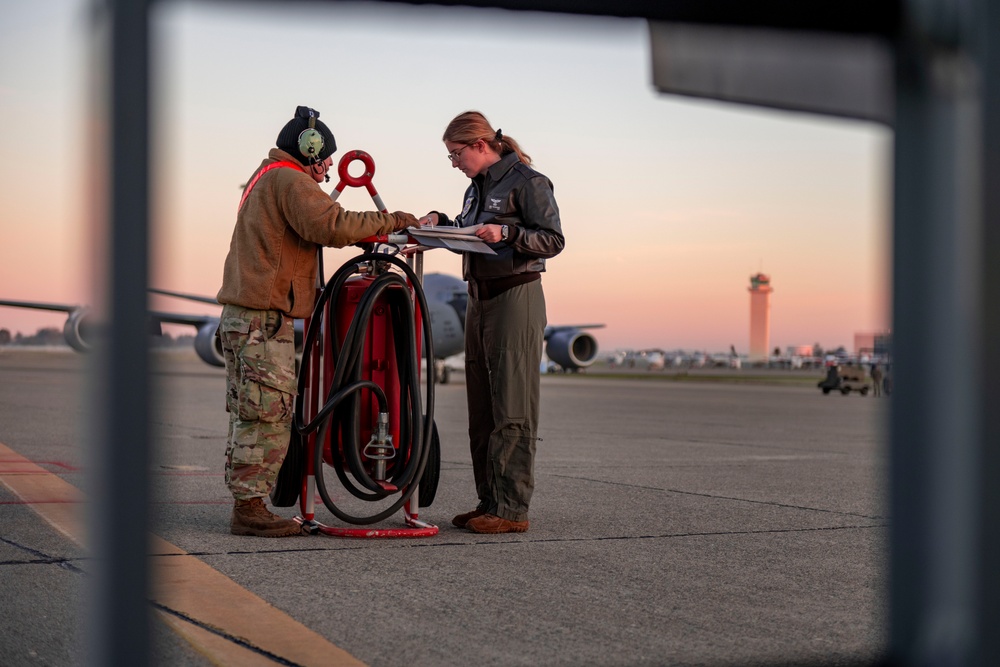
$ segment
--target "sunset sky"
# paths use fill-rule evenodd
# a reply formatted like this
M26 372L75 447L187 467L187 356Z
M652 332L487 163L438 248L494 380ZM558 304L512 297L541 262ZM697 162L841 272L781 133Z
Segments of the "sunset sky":
M659 94L651 84L648 31L644 21L365 3L262 4L169 2L155 8L153 139L154 226L152 286L214 296L219 285L242 185L272 146L279 130L300 103L317 108L337 138L336 160L351 148L369 151L376 163L375 184L390 210L458 212L467 179L447 162L441 136L450 118L467 109L478 109L533 156L534 166L553 181L568 245L549 264L544 280L550 324L606 323L596 334L603 349L647 347L749 351L749 276L762 271L772 278L771 348L815 343L852 348L855 333L889 329L891 131L879 125L758 109ZM81 0L7 3L0 26L0 199L0 298L84 304L92 300L94 243L87 190L97 166L91 148L101 129L94 124L88 4ZM0 308L0 328L29 333L42 326L62 326L62 315ZM426 254L426 270L460 273L460 257L440 250ZM340 201L356 211L373 207L365 190L347 190ZM182 312L214 312L212 308L164 298L152 306ZM328 275L357 250L326 250Z

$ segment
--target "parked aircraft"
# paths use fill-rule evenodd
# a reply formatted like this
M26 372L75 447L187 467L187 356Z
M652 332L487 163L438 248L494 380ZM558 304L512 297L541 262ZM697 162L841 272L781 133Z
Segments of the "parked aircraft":
M669 353L661 349L655 348L653 349L633 350L623 351L612 361L613 365L631 369L639 368L654 371L664 370L668 366L679 365L680 361L679 353Z
M468 299L467 285L464 280L447 274L431 273L423 276L423 288L428 301L436 356L442 358L464 351L464 333L465 315ZM603 328L604 324L587 324L583 325L556 325L546 327L544 334L546 356L562 370L568 372L576 372L593 364L598 355L598 342L586 329ZM447 368L436 376L443 382L447 382Z
M0 306L17 307L68 313L63 329L63 334L68 346L79 352L88 352L91 348L99 327L89 307L80 305L59 304L5 300L0 300ZM194 326L198 330L195 339L195 348L200 358L211 365L224 366L224 359L214 339L219 320L218 316L194 315L167 312L151 311L147 314L149 318L149 333L161 334L160 325L164 323ZM196 296L197 300L219 305L215 301ZM181 296L174 293L166 293L175 296ZM183 298L191 298L185 294Z
M630 369L644 369L650 371L663 371L669 368L677 369L712 368L729 368L738 369L742 367L743 360L731 345L730 353L718 353L710 355L700 351L688 352L681 349L671 350L665 350L658 348L635 350L620 350L608 360L611 367L620 367Z
M666 352L660 349L649 349L637 351L629 361L634 366L644 367L648 370L652 371L657 370L664 370L668 362L668 357Z
M458 277L431 272L423 277L423 287L427 299L435 354L434 368L437 382L447 383L449 371L444 359L464 351L464 324L468 297L466 283ZM546 354L564 370L575 371L591 365L598 356L597 340L583 329L605 326L601 325L552 326L545 329ZM199 357L207 364L222 367L226 364L216 334L219 322L219 316L186 314L158 311L149 311L150 333L159 334L162 323L194 326L194 348ZM80 352L89 351L97 328L91 311L87 306L23 301L0 300L0 306L40 309L67 313L67 319L63 329L64 338L69 346ZM152 293L204 303L218 305L214 298L153 288ZM300 349L303 336L303 320L295 320L296 345Z

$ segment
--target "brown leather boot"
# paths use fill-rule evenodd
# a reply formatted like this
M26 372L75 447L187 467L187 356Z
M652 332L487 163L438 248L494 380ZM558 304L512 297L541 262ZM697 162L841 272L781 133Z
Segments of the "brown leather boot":
M452 520L453 525L460 528L465 528L470 520L484 515L486 512L477 508L471 511L455 516Z
M236 500L231 519L231 533L235 535L244 535L264 537L288 537L302 534L300 524L290 519L285 519L270 512L261 498L252 498L248 500Z
M468 521L465 527L473 532L487 534L514 533L527 532L529 525L529 520L519 521L508 520L492 514L485 514Z

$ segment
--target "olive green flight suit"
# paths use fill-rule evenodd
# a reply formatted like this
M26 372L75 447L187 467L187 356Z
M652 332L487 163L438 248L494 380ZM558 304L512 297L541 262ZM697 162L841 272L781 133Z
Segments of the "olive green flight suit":
M469 418L470 446L480 509L505 519L516 521L526 520L534 486L533 473L540 405L540 367L546 320L545 301L540 279L510 289L490 299L482 300L470 297L467 310L465 360Z

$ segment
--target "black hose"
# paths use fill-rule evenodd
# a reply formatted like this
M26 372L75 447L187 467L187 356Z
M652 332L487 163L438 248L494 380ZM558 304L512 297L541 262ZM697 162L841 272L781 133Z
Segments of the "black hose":
M325 505L338 518L353 525L375 523L391 516L410 498L426 467L433 430L434 390L433 373L427 372L427 413L422 415L419 379L420 356L416 348L415 314L408 290L411 284L422 316L426 359L433 360L433 344L427 302L417 276L407 264L395 257L379 253L365 253L345 263L320 294L304 339L295 415L295 427L303 436L315 430L314 462L316 485ZM399 440L394 460L385 480L400 490L401 496L391 507L370 517L355 517L340 510L330 498L323 473L323 443L332 426L338 424L342 447L331 444L332 464L340 481L351 494L363 500L381 500L396 492L386 490L370 477L361 459L358 393L371 390L379 404L380 412L388 412L388 402L383 389L373 382L361 378L364 345L372 312L383 293L389 309L400 390ZM331 338L335 370L326 402L309 423L304 423L304 396L307 377L311 370L311 355L316 342L324 309L330 310L328 333ZM350 277L381 264L383 268L362 295L342 344L336 329L337 298ZM398 274L387 269L386 263L399 267L409 279L410 285ZM348 479L345 468L349 469L357 484Z
M413 323L413 311L405 281L398 274L384 273L375 279L363 294L345 339L341 357L347 357L346 363L337 367L346 369L350 376L340 381L335 377L332 387L343 386L348 379L353 383L360 382L362 354L371 313L384 292L389 301L403 302L402 314L399 308L389 308L390 312L398 315L390 321L412 323L409 327L393 327L407 335L406 341L408 345L401 350L399 345L396 349L397 367L402 372L410 350L415 351L415 337ZM352 474L369 490L386 495L375 481L371 479L364 467L358 448L345 446L343 452ZM406 463L402 473L387 479L401 488L410 483L418 458L410 455L408 444L412 440L403 438L401 433L401 442L397 453ZM345 443L358 442L360 431L356 410L352 410L349 415L351 429L345 429L349 436ZM414 390L414 386L405 384L409 378L400 376L401 395L400 408L406 408L407 398ZM420 420L419 405L418 401L410 407L416 409L416 415L409 415L418 424ZM400 414L400 424L406 423L406 412ZM403 289L387 289L394 285L400 285ZM404 340L397 337L394 342Z

